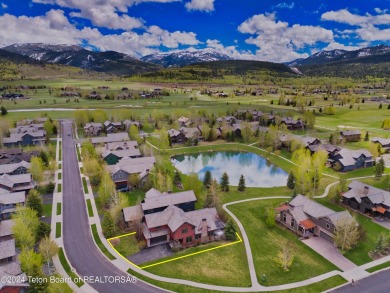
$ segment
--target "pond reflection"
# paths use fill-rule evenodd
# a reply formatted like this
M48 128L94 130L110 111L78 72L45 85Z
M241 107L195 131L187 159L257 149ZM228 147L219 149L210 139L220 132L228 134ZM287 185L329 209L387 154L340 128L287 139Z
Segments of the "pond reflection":
M225 171L229 175L230 185L237 186L241 174L243 174L245 178L247 187L266 187L285 186L287 181L288 174L280 168L272 164L264 158L258 155L252 153L236 152L209 152L190 155L186 155L174 156L171 160L174 166L184 174L196 173L201 181L202 180L206 171L209 170L214 178L219 182L222 175Z

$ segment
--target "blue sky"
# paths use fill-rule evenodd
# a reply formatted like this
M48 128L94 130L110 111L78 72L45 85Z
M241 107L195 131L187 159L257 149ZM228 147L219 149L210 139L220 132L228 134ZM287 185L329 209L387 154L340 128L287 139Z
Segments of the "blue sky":
M16 43L37 42L52 43L83 44L84 47L96 50L113 50L139 57L152 53L173 51L187 49L193 50L211 48L237 59L249 59L282 62L306 57L321 50L339 49L352 50L372 45L383 44L390 44L390 4L390 0L348 0L330 1L306 0L280 1L245 0L105 0L0 0L0 46Z

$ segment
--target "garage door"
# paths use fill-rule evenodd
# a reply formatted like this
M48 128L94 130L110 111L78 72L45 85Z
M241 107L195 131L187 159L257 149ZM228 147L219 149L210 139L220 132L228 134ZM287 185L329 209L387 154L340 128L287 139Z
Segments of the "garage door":
M331 236L328 234L322 231L320 231L320 237L332 243L333 243L333 239L332 236Z
M167 237L168 236L165 235L156 237L150 239L150 245L155 245L163 243L165 243L167 239Z

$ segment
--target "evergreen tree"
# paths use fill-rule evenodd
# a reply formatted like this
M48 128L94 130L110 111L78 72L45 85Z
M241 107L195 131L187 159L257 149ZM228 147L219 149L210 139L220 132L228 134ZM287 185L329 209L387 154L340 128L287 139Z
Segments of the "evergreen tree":
M41 158L43 163L45 167L48 167L49 163L49 158L47 153L43 151L40 151L39 155L37 156Z
M245 183L245 179L243 175L241 175L239 181L238 187L238 191L242 192L245 191L246 187Z
M220 182L220 186L222 191L227 192L229 191L229 177L227 173L225 172L224 172L221 178Z
M172 147L172 141L170 136L168 133L168 142L170 147Z
M4 106L1 106L0 110L1 112L1 116L3 116L7 115L8 111L7 110Z
M42 221L40 221L36 232L36 238L37 242L41 240L41 239L45 237L49 237L51 230L51 229L50 225Z
M37 190L33 189L31 189L27 198L26 206L36 211L38 217L42 217L43 213L43 203L42 199Z
M375 178L377 178L379 180L382 176L384 172L385 168L385 164L383 158L381 157L379 161L376 165L375 172Z
M271 227L275 226L275 210L273 206L269 206L267 209L266 214L266 224L269 228L273 228Z
M379 108L380 109L382 109L382 103L380 103Z
M181 186L182 182L182 180L179 172L177 171L175 171L174 177L173 179L173 183L177 186Z
M364 141L369 141L369 132L367 131L365 136Z
M293 190L295 187L295 177L293 172L291 171L289 174L287 182L287 186L288 188Z
M212 176L210 171L206 171L204 177L203 181L203 185L207 188L209 188L211 184L212 180Z
M43 274L42 269L41 267L33 263L30 276L33 278L37 278L35 279L40 281L29 282L28 292L31 293L38 293L47 292L49 284L48 280L43 280L45 279L45 275Z
M233 221L230 218L226 224L226 226L224 228L225 236L227 240L231 240L233 241L237 239L237 229Z
M107 238L113 237L115 232L115 223L113 218L110 212L106 211L104 215L101 223L104 236Z

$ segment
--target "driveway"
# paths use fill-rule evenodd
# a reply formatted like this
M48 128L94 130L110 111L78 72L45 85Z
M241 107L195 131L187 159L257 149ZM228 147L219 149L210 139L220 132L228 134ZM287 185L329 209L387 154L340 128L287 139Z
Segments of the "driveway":
M356 265L346 258L330 243L323 239L319 237L310 237L312 238L303 240L301 241L329 261L342 270L345 271L357 268L357 265Z
M159 259L173 255L173 253L169 245L167 244L161 244L153 247L147 248L146 248L140 251L139 252L128 257L129 260L135 264L139 265L140 264Z

